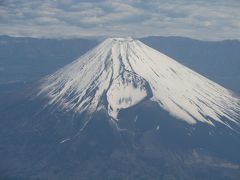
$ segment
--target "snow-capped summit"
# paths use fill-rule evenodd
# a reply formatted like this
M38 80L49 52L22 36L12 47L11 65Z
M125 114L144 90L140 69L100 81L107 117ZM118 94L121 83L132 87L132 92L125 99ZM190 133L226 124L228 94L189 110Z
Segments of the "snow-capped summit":
M97 111L102 108L107 109L108 113L112 118L117 119L119 110L133 106L147 99L157 102L161 108L167 111L172 115L189 123L193 124L198 121L205 122L212 125L217 121L230 127L230 121L239 125L240 100L228 90L177 62L169 57L147 46L140 41L129 38L108 38L95 48L68 65L59 70L53 74L43 79L40 86L39 95L45 95L49 100L49 105L56 105L66 110L72 110L79 113L86 112L92 113Z

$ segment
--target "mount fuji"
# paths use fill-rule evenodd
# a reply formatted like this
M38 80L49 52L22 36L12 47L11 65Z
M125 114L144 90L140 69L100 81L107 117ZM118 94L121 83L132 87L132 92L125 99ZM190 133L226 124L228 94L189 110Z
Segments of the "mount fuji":
M90 114L101 109L106 109L109 115L116 121L119 111L133 106L147 99L158 103L160 108L161 107L172 115L191 124L195 124L199 121L213 126L216 121L232 128L240 126L240 100L234 93L180 64L176 61L132 38L109 38L80 58L46 78L42 80L39 95L47 96L49 100L48 105L55 105L67 111L72 110L78 113L86 111Z
M130 38L109 38L76 60L52 74L45 77L28 88L9 99L0 110L2 119L0 126L0 155L3 159L0 163L0 178L11 179L132 179L225 179L239 180L240 175L240 99L238 95L172 59L137 40Z

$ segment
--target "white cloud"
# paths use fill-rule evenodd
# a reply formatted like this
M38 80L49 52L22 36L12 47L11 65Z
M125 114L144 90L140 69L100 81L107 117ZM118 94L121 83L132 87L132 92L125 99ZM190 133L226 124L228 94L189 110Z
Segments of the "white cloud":
M138 0L87 0L37 0L33 1L27 0L4 0L0 2L0 34L19 36L50 37L62 37L66 38L71 37L96 36L137 36L160 35L169 36L167 35L185 36L200 39L214 40L219 39L240 39L240 1L236 0L198 0L194 1L186 0L152 0L148 1Z

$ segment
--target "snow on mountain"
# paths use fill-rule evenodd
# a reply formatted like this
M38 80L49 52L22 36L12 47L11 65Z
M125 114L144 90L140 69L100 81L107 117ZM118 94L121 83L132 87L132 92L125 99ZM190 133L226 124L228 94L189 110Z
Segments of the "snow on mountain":
M197 73L182 65L176 61L136 40L129 38L109 38L93 49L78 59L49 76L43 79L40 86L39 95L45 95L49 100L48 105L55 105L67 111L72 110L79 113L86 111L91 113L97 111L102 108L107 108L109 115L116 120L120 109L129 108L148 98L156 102L164 109L172 115L189 123L193 124L199 121L213 125L217 121L229 127L232 122L239 125L240 113L240 101L239 97L233 95L230 91Z

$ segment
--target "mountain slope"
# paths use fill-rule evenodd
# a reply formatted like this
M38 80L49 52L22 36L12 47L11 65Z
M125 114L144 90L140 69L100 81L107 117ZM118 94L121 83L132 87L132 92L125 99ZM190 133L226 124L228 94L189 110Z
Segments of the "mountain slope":
M38 95L46 96L49 100L48 105L55 105L66 110L73 110L79 113L84 112L92 113L98 111L103 108L107 109L108 113L112 118L117 119L119 110L128 108L135 105L144 100L149 99L158 103L164 109L172 115L189 123L193 124L199 121L213 125L215 121L223 124L231 128L235 124L239 124L240 103L239 98L234 96L233 93L219 85L184 66L174 60L136 40L129 38L109 38L92 50L70 64L42 80Z

